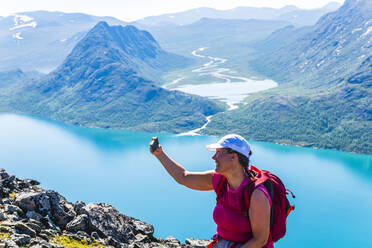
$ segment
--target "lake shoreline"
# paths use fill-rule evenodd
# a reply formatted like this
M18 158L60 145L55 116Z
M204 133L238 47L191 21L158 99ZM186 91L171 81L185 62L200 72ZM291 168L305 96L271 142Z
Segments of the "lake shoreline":
M134 129L128 128L119 128L105 127L94 125L84 125L77 123L73 123L66 121L62 121L54 119L45 118L45 117L22 113L0 112L0 116L3 114L11 114L18 115L50 121L59 123L58 122L76 127L90 128L93 129L116 130L120 130L135 131L140 132L153 133L148 130L140 129L132 128ZM252 139L248 137L244 137L250 141L260 142L264 142L287 146L299 147L317 149L329 150L361 155L372 155L372 154L368 154L351 151L346 151L334 148L316 146L309 143L298 141L300 142L294 142L290 140L286 140L287 142L279 142L271 140L256 139ZM208 133L202 133L197 135L205 136L218 137L223 135L216 133L208 131ZM179 135L179 134L186 133L193 131L192 129L191 131L181 132L177 132L157 131L156 133ZM211 120L207 119L207 123L203 124L203 126L210 123ZM187 136L193 136L191 135L184 135ZM201 127L196 129L203 128ZM223 134L225 135L229 133Z
M167 154L189 171L206 171L214 169L213 153L205 149L205 145L217 142L220 137L206 136L178 136L172 133L152 133L132 131L81 127L34 117L34 118L8 114L0 116L0 163L9 173L21 178L31 178L43 183L40 187L58 192L71 202L103 202L115 207L120 212L153 225L155 229L154 236L165 240L169 235L184 243L188 237L209 240L217 230L212 215L216 197L214 191L195 191L176 183L166 172L158 161L149 151L149 142L153 136L157 136ZM367 207L372 204L370 194L372 187L372 155L359 155L337 151L307 148L250 140L253 153L250 163L259 168L273 172L298 196L293 202L298 210L288 218L288 237L280 243L287 247L296 247L299 238L305 241L309 233L320 233L318 224L322 222L327 230L333 230L331 238L318 235L323 243L327 241L339 247L351 247L356 238L364 242L369 229L371 213ZM353 212L349 213L352 202L365 202L352 207ZM305 243L304 248L310 248L313 244ZM339 214L348 213L340 221ZM317 207L318 202L323 202L322 209ZM349 223L348 227L342 226L345 221ZM341 233L340 237L333 236Z

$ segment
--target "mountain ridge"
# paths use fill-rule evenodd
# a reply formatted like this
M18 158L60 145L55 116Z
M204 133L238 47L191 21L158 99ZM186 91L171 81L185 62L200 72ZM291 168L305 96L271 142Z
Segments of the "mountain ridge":
M258 71L264 72L269 76L274 76L277 80L286 81L306 75L315 81L319 81L323 78L328 77L330 81L347 74L350 75L356 70L362 61L362 55L368 57L371 52L370 46L372 33L370 33L368 23L371 18L372 9L371 5L366 1L360 1L348 0L338 11L327 14L320 18L316 24L307 30L306 34L296 35L299 29L294 29L284 38L289 40L281 47L275 51L266 48L276 44L281 43L281 39L275 39L258 49L263 52L260 54L264 59L258 59L254 62ZM338 68L347 64L347 68ZM269 36L264 43L271 39Z
M281 83L279 87L263 92L252 95L245 100L246 104L237 110L217 114L204 131L207 134L220 134L226 129L241 133L250 139L286 144L333 149L357 153L372 154L372 108L371 104L372 46L367 42L372 40L369 23L372 18L371 14L372 2L363 0L359 1L349 0L337 11L323 16L314 26L298 29L291 27L279 30L263 42L251 64L257 63L255 68L265 75ZM269 50L263 51L271 44L282 44L274 46Z
M141 31L132 26L109 26L103 22L97 24L74 48L62 65L35 83L27 85L14 94L8 97L8 104L3 104L2 109L18 112L32 114L51 119L82 125L109 128L123 128L152 131L171 131L178 132L187 131L203 125L205 121L205 117L220 111L224 108L222 104L218 104L210 100L176 91L169 91L144 78L137 68L146 66L150 68L154 61L161 66L176 56L163 51L149 33Z
M89 30L98 22L102 20L108 21L111 24L116 24L126 25L127 23L111 17L100 17L79 13L67 13L56 11L52 12L48 11L33 11L31 12L23 12L8 16L0 20L0 53L8 55L0 59L0 70L9 70L19 68L24 71L35 70L43 72L49 72L57 67L71 50L74 46L85 34ZM51 52L54 56L50 56Z
M146 17L131 23L136 24L142 24L152 26L168 24L181 25L188 25L204 17L210 18L233 19L269 19L273 20L282 16L282 21L297 20L301 19L294 19L291 17L285 18L283 15L287 13L299 11L303 13L311 13L306 21L299 22L300 25L309 25L316 21L316 19L326 12L334 10L338 8L341 5L335 2L332 4L328 4L320 8L309 10L301 9L295 6L285 6L281 8L259 7L246 7L240 6L232 9L224 10L219 10L207 7L204 7L192 9L181 12L171 13L155 16Z

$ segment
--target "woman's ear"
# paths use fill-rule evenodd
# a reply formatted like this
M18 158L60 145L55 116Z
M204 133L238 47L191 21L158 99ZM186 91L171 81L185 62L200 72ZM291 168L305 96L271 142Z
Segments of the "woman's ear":
M237 153L230 153L233 155L231 160L234 160L236 156L238 159L238 157Z

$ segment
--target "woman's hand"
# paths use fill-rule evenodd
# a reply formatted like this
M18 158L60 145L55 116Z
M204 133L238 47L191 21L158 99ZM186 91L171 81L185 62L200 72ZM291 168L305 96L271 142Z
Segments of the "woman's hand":
M158 156L163 152L162 149L162 147L159 143L158 148L154 151L152 151L152 147L151 144L156 138L157 137L153 137L152 140L152 142L150 142L150 147L149 145L150 153L151 153L156 156Z

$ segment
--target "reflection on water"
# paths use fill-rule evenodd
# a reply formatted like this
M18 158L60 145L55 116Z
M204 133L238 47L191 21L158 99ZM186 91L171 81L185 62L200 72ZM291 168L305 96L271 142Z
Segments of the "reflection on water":
M214 168L213 154L205 149L205 145L217 141L219 137L193 136L178 136L170 134L156 134L117 130L93 129L72 126L25 116L2 114L0 118L0 166L19 177L36 179L42 183L42 187L58 191L70 201L105 202L112 204L123 213L141 219L154 225L156 236L165 238L170 235L182 240L189 237L209 239L216 229L211 216L216 198L213 192L199 192L190 190L174 182L148 150L148 144L152 136L157 135L166 152L173 158L191 171L209 170ZM372 242L370 235L370 222L372 218L372 174L371 170L372 156L361 155L325 150L287 146L261 142L251 142L253 152L252 163L258 167L270 170L279 175L284 182L296 195L295 203L296 209L288 219L288 235L275 246L278 247L298 247L299 240L302 247L368 247Z

